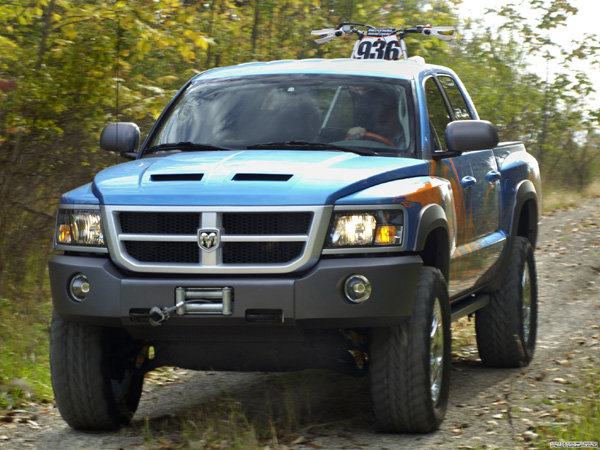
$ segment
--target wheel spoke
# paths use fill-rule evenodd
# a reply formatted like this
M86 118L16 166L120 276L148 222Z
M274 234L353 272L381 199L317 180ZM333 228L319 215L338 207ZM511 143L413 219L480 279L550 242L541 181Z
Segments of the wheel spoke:
M527 264L525 264L523 272L521 281L522 293L522 312L523 332L523 336L524 342L526 345L529 341L529 338L531 330L532 298L531 285L531 281L529 275L529 268Z
M441 309L439 304L440 300L436 297L433 311L430 335L430 381L431 397L434 404L438 401L441 390L444 359L444 347L443 324Z

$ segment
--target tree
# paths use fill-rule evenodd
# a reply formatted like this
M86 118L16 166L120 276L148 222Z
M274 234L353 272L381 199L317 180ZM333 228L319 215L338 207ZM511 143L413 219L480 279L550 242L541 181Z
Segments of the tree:
M183 64L195 57L194 51L205 51L210 41L198 32L189 33L195 26L195 5L184 5L177 0L116 2L84 0L16 0L0 5L0 77L3 87L0 91L0 191L2 202L0 209L0 292L9 273L17 283L26 272L22 270L31 258L47 252L55 205L60 193L72 187L112 161L109 155L98 152L96 142L100 127L117 115L145 122L155 117L185 75L171 76L167 68ZM118 86L120 107L115 109Z
M594 91L587 74L572 68L574 61L581 57L590 58L591 64L598 64L598 58L592 55L598 47L598 40L584 35L573 51L559 47L552 39L570 14L576 14L577 10L565 0L551 2L532 0L529 5L517 7L513 4L506 4L492 13L506 20L498 30L486 29L481 22L466 22L461 28L468 37L459 39L453 44L452 64L467 85L479 109L480 116L495 123L502 141L522 140L538 160L546 180L578 180L568 185L581 189L590 181L596 159L594 147L589 145L587 140L598 132L598 121L587 100ZM564 71L543 78L533 72L532 61L545 62L549 65L560 59ZM538 14L532 24L522 9L528 7Z

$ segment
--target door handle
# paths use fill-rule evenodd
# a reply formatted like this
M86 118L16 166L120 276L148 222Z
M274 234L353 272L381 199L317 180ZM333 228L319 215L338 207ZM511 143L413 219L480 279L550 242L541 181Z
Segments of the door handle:
M475 177L471 176L466 176L461 179L461 185L463 188L464 189L469 189L474 185L475 185L477 181Z
M500 180L501 176L500 172L499 172L495 170L490 170L486 175L486 179L489 183L493 183Z

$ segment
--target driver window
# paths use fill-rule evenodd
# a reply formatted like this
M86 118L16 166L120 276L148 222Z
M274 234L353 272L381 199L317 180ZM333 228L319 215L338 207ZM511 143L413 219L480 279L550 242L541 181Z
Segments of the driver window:
M463 96L460 91L454 80L448 76L437 76L445 92L456 120L468 120L472 118Z

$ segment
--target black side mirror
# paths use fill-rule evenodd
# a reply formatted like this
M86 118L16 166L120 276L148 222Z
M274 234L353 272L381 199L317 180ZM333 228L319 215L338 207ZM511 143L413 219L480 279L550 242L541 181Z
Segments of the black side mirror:
M131 159L135 159L137 155L136 153L139 147L140 133L139 127L135 123L127 122L118 122L107 125L103 130L100 137L100 147L105 150L118 152L123 156Z
M499 140L497 131L493 125L488 121L480 120L460 120L451 122L447 125L445 133L447 149L451 152L460 152L490 149L497 147Z

